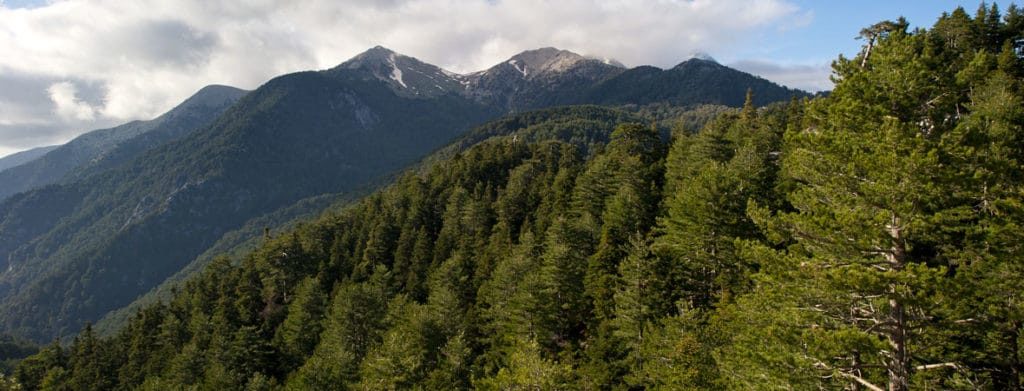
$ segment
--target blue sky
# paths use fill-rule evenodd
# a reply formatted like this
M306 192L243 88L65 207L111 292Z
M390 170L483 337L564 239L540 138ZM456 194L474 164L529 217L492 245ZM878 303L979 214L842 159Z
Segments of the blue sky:
M930 27L941 14L962 5L972 16L980 3L974 2L931 0L900 1L896 0L828 1L798 0L790 2L797 5L800 9L812 12L807 25L781 31L766 31L764 35L752 41L749 45L734 55L738 58L767 58L778 62L797 63L808 63L834 58L839 54L853 55L859 51L862 41L854 39L861 28L886 19L895 19L900 16L906 17L913 27ZM1010 2L997 2L1002 10Z
M330 68L376 44L459 73L483 70L523 50L552 46L586 55L616 59L629 66L650 65L669 68L698 52L708 53L722 63L788 86L813 91L831 89L829 64L838 54L855 55L863 42L854 39L862 27L903 15L915 26L930 26L940 14L961 4L973 15L979 3L950 1L672 0L345 0L236 1L183 0L0 0L0 156L33 147L63 143L87 131L159 116L207 84L224 84L252 90L276 75L297 71ZM998 2L1003 10L1009 2Z
M13 8L33 8L41 6L46 4L48 2L41 0L0 0L0 4L1 3L8 7Z

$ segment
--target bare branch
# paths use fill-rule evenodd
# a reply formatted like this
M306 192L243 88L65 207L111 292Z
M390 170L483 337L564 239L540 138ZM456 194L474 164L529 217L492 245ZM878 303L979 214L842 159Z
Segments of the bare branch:
M956 369L959 369L959 367L956 363L949 362L945 363L941 363L921 365L915 367L915 370L926 370L939 368L948 367Z
M858 376L851 373L838 372L843 376L851 379L862 385L867 388L873 391L885 391L884 389L871 383L864 379Z

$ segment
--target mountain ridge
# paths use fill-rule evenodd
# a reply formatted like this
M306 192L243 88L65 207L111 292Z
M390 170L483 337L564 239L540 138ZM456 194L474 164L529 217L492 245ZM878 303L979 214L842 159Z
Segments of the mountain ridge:
M757 76L722 65L705 53L696 53L671 68L662 68L646 65L628 68L617 61L584 56L567 50L549 47L522 51L484 70L459 74L378 45L354 56L328 71L337 74L340 69L361 70L361 76L386 82L398 95L417 96L460 95L484 104L497 106L514 112L556 105L581 104L618 104L631 103L650 91L657 91L658 99L645 99L643 103L666 102L682 105L700 103L724 104L734 106L742 105L747 88L753 89L759 106L775 101L788 99L789 95L809 98L811 93L782 86ZM699 98L716 94L706 89L694 93L658 91L682 83L694 85L712 73L727 73L713 89L727 91L727 96L718 91L718 96L708 102ZM729 84L746 84L745 88L729 88ZM634 78L637 73L645 74L638 80ZM619 91L613 95L608 90Z
M0 171L1 171L27 163L38 158L59 147L61 145L52 145L33 148L10 154L1 158L0 159Z
M661 81L664 94L651 97L646 85L626 84L617 96L600 89L632 71L551 47L517 56L517 64L499 63L489 70L461 76L379 46L327 70L298 72L276 77L242 97L204 127L168 138L166 144L134 154L112 154L95 167L76 172L75 180L24 193L0 204L0 258L8 266L0 274L0 293L8 297L0 306L0 329L40 341L76 332L80 326L126 305L180 271L218 241L259 216L269 216L304 199L324 194L346 194L408 166L477 125L502 115L546 107L595 103L616 105L666 102L681 106L704 103L707 92L697 81L680 76ZM789 91L772 84L753 85L755 95L789 95ZM729 87L730 94L744 96L751 76L723 78L740 82ZM723 67L710 70L734 75L743 73Z
M17 193L63 181L73 180L79 171L93 171L84 166L100 164L105 165L117 164L107 156L112 152L122 161L130 159L141 151L182 134L216 117L246 91L232 87L212 85L201 89L167 112L151 120L133 121L118 126L87 132L64 144L54 148L43 155L23 164L0 171L0 182L5 185L0 190L0 201ZM138 140L129 148L121 144L153 131L171 134Z

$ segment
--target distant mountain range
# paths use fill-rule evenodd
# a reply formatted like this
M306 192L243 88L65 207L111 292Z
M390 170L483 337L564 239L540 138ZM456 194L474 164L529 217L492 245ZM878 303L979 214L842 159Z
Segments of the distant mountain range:
M742 105L746 91L751 90L758 105L809 95L703 59L692 58L667 71L652 67L625 68L615 62L592 59L551 47L523 52L482 72L460 75L377 46L333 68L278 76L252 92L218 86L208 87L163 116L86 134L29 162L0 172L0 258L0 331L41 341L76 332L82 326L134 301L187 266L198 270L193 261L227 235L258 235L255 224L274 224L316 212L331 202L309 201L328 194L339 199L371 187L462 135L473 126L506 114L553 106L585 104L618 105L665 104L679 106L703 104Z
M51 146L44 146L31 149L8 155L0 158L0 171L6 170L6 169L24 164L34 160L59 147L59 145L55 145Z
M646 66L628 69L616 61L588 58L572 52L549 47L523 52L486 70L463 75L454 73L378 46L367 51L327 72L341 76L380 80L388 84L396 94L409 97L434 97L448 94L462 96L490 106L513 112L552 106L578 104L640 104L663 102L679 105L705 103L737 106L743 104L747 87L754 90L755 104L761 105L798 96L808 96L806 92L786 88L761 78L723 66L705 54L699 54L667 70Z
M70 182L128 161L149 149L180 137L192 130L209 123L247 92L228 86L207 86L172 110L152 120L146 121L133 121L113 128L97 130L86 133L63 145L27 151L32 157L5 169L0 165L0 200L23 191L59 182Z

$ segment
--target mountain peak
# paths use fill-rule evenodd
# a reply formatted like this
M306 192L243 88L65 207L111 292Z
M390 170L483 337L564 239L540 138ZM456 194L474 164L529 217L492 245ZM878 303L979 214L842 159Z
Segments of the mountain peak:
M707 53L702 51L698 51L693 53L689 56L689 60L698 60L710 62L718 63L716 59L711 56Z
M390 55L392 54L399 55L398 53L388 48L384 47L380 45L377 45L368 49L359 55L356 56L367 55Z
M540 49L528 50L520 53L510 58L506 63L512 66L525 77L535 74L563 71L582 61L586 60L586 58L576 53L551 47L545 47Z
M704 55L703 57L698 56L694 56L678 64L671 69L675 70L688 69L721 68L729 68L722 65L709 56Z
M196 106L217 107L227 102L232 102L236 100L241 96L247 93L248 91L229 86L213 84L205 86L198 91L178 106L181 107L192 107Z
M383 46L377 45L356 55L339 65L339 68L343 68L352 69L362 67L372 63L388 62L396 57L406 57Z
M387 83L394 91L400 95L411 97L427 97L441 95L462 89L462 85L459 80L460 76L419 60L415 58L398 53L390 49L378 45L355 56L329 71L338 74L354 75L359 78L368 79L376 79Z

